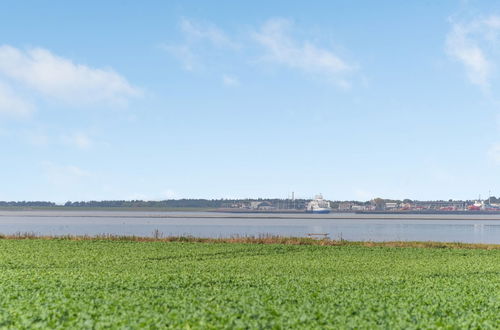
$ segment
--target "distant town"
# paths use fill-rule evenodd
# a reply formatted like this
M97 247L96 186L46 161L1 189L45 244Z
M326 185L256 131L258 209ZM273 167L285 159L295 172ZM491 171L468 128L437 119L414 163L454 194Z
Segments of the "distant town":
M353 212L357 213L376 212L390 212L394 213L399 212L413 213L458 212L478 211L491 212L500 212L500 198L490 197L486 200L446 200L423 201L406 199L402 200L375 198L369 201L327 201L320 206L326 207L332 212ZM239 201L232 203L226 203L225 207L229 210L236 210L271 211L291 210L294 211L313 211L315 206L313 203L322 203L323 197L320 194L311 200L300 199L270 200L249 200Z
M311 199L297 198L292 197L284 199L277 198L269 199L262 198L252 199L176 199L156 201L132 200L78 201L71 201L61 204L45 201L0 201L0 208L33 209L89 209L93 208L98 209L106 208L115 209L123 208L128 209L162 209L199 210L229 212L306 212L320 213L331 212L376 213L445 213L468 212L500 212L500 198L492 196L484 200L480 198L476 200L430 200L426 201L405 199L401 200L377 198L367 201L338 201L324 199L322 195L318 195Z

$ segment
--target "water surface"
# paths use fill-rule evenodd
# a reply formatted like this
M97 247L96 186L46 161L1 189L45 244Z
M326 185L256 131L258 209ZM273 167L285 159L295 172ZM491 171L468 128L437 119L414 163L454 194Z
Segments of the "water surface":
M255 236L268 234L286 236L305 236L310 233L327 233L330 238L357 241L431 241L500 244L500 221L499 217L481 216L439 216L391 215L392 216L339 214L322 216L316 216L296 214L265 215L259 214L224 214L204 212L125 212L87 211L32 211L28 212L0 211L0 233L11 234L28 232L40 235L97 235L101 234L151 236L155 230L159 230L165 236L177 236L184 235L215 238L237 236Z

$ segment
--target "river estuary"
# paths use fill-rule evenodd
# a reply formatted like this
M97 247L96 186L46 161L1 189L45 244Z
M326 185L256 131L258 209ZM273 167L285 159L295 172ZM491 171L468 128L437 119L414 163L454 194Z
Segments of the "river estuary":
M120 212L110 211L0 211L0 234L33 233L39 235L97 235L102 234L148 236L152 236L155 231L161 232L163 236L190 236L216 238L220 237L274 235L301 237L311 233L326 234L332 239L342 239L354 241L432 241L500 244L500 215L381 215L337 214L321 215L299 214L239 214L204 212L152 212L124 211Z

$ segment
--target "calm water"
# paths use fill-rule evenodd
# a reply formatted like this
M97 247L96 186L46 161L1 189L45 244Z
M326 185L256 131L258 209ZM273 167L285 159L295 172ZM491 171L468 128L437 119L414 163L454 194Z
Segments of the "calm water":
M341 216L337 215L333 218L315 217L309 218L299 215L295 215L266 218L261 215L236 215L204 213L117 212L47 212L43 211L21 212L11 212L1 211L0 216L0 233L9 234L31 232L41 235L94 235L103 234L151 236L156 229L168 236L188 235L202 237L256 236L266 234L289 236L305 236L309 233L328 233L330 238L360 241L391 241L395 240L410 241L438 241L500 244L500 219L466 217L460 216L429 219L421 219L417 216L394 216L389 219L378 216L364 216L360 219L355 219L350 215Z

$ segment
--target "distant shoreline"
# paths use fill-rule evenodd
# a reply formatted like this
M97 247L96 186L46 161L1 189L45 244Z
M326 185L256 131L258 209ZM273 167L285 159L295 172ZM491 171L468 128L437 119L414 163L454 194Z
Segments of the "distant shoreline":
M11 211L15 212L20 211L51 211L74 212L94 212L98 211L107 212L132 212L136 213L145 212L170 212L189 213L204 212L221 214L244 215L269 215L273 217L276 215L300 215L307 218L311 215L316 216L319 214L312 214L303 210L284 209L274 210L259 210L232 208L214 208L178 207L180 208L172 207L80 207L56 206L36 206L32 207L10 206L1 206L0 211ZM486 215L498 215L500 220L500 211L450 211L430 210L388 211L338 211L334 210L327 214L321 214L327 218L331 216L336 219L338 214L344 216L347 214L352 215L380 215L384 216L415 215L424 216L429 215L433 216L444 215L459 215L463 216Z
M334 220L336 219L349 220L459 220L500 220L500 213L494 213L463 212L457 213L399 213L393 212L389 213L375 212L353 213L354 212L346 213L334 212L327 214L317 214L302 212L285 213L271 212L222 212L215 210L204 210L141 209L136 208L126 209L116 209L112 208L100 209L95 209L85 208L79 209L47 208L43 209L21 208L10 209L0 208L0 217L20 217L49 218L70 217L93 218L127 218L164 219L187 218L212 219L216 218L223 219L312 219Z
M313 214L304 210L283 209L275 210L259 210L232 208L176 207L72 207L62 206L34 206L30 207L20 206L0 206L0 212L4 211L21 212L40 211L83 212L131 212L135 213L146 212L163 212L194 213L203 212L221 214L230 214L237 219L241 215L246 218L255 215L267 215L274 218L281 216L285 218L291 215L299 215L306 218L321 216L325 218L336 218L340 215L368 215L391 216L409 215L424 216L457 215L469 217L474 216L491 215L500 217L500 211L450 211L428 210L390 211L381 210L379 211L338 211L334 210L326 214ZM356 217L349 216L351 219ZM177 217L185 217L181 215Z

